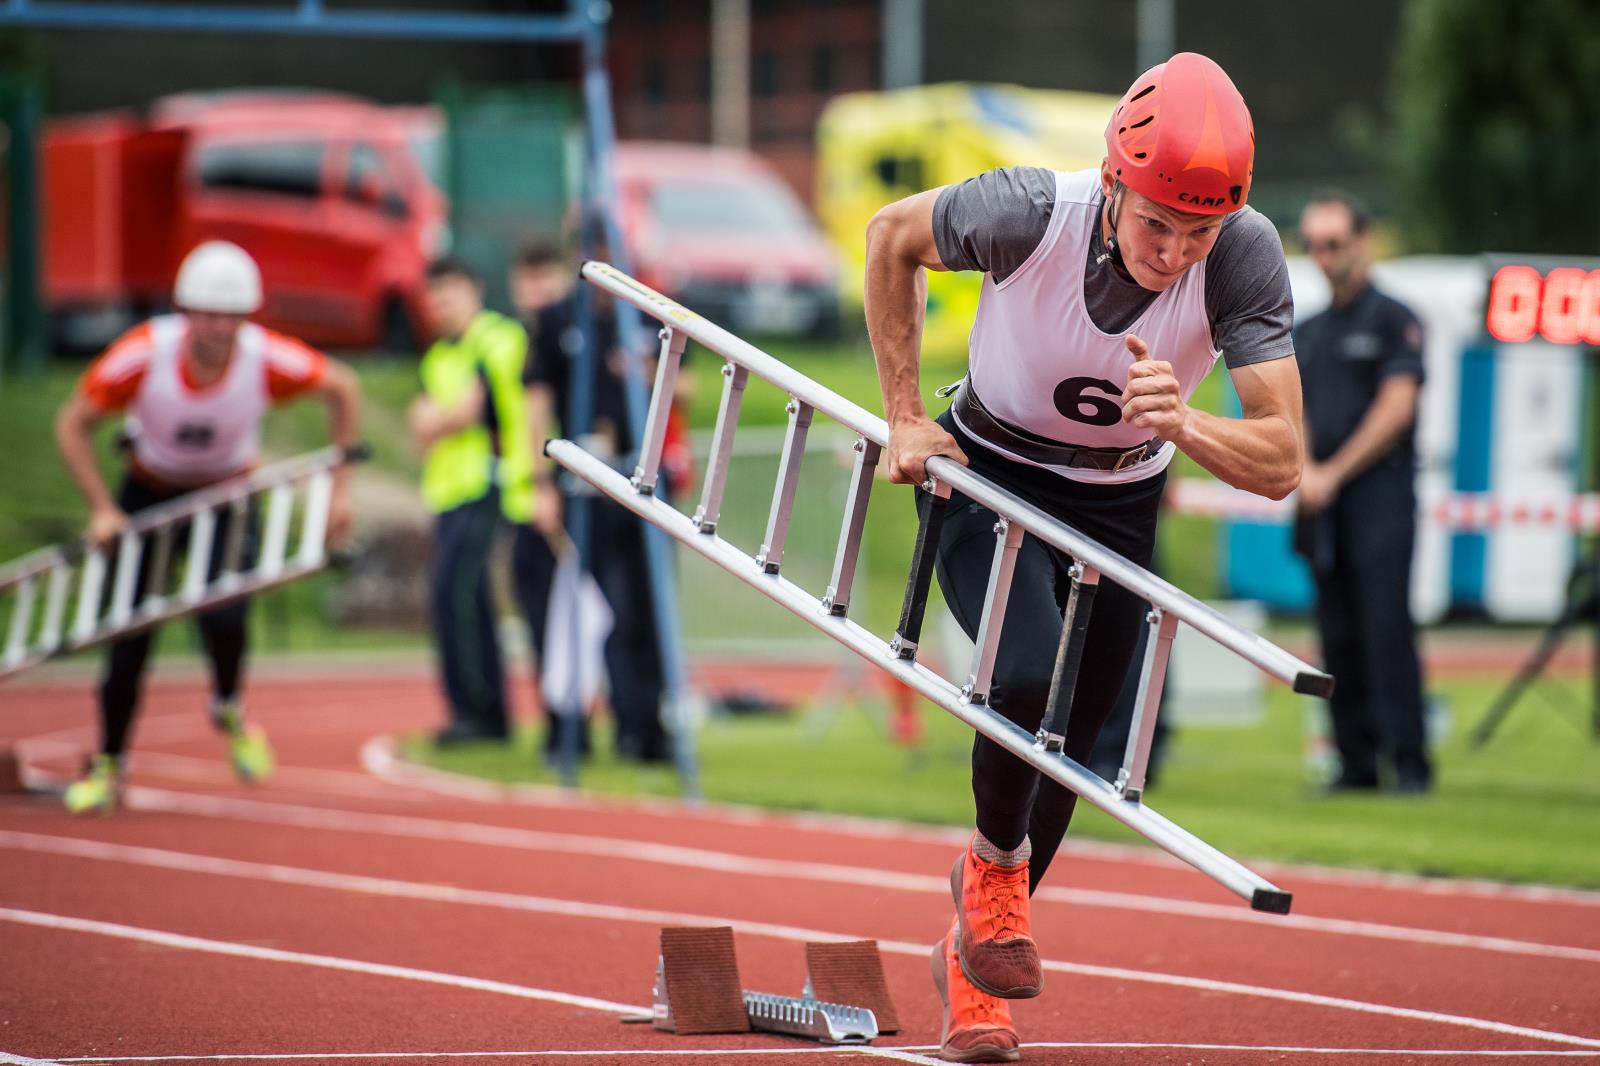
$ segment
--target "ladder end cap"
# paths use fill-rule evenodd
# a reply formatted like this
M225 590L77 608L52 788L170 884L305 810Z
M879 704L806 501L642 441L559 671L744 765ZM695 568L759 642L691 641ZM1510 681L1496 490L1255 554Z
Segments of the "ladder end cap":
M1335 688L1335 678L1331 675L1317 671L1308 671L1297 673L1292 686L1294 692L1325 699L1330 698Z
M1290 913L1292 901L1292 894L1278 889L1258 889L1254 890L1251 900L1251 908L1257 911L1273 914L1286 915Z

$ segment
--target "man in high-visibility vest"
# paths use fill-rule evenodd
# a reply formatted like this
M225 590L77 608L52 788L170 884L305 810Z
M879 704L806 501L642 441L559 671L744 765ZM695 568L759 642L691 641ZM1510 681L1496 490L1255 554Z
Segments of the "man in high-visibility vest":
M56 418L55 436L64 461L91 508L88 536L99 544L117 538L132 514L250 470L258 461L261 420L269 406L316 394L328 400L330 438L336 444L351 448L357 440L359 383L351 370L298 341L247 321L264 302L259 268L245 250L227 241L210 241L195 248L181 264L174 290L175 314L159 316L125 333L87 370ZM138 707L153 631L148 630L111 644L99 693L103 742L86 775L68 788L64 802L75 812L116 807L124 776L124 750ZM234 768L245 781L262 781L273 770L273 753L260 727L246 724L239 695L247 635L247 601L242 600L199 614L197 622L213 677L212 721L228 739ZM125 413L130 434L126 470L119 492L113 496L101 475L94 455L93 432L100 423ZM351 521L343 471L336 472L329 516L331 539L343 537ZM219 517L209 569L219 572L234 515L228 510ZM253 556L254 514L246 518L244 558ZM148 567L141 566L136 595L142 594Z
M503 516L524 523L532 515L531 455L520 379L527 353L527 334L515 320L484 308L481 285L468 265L448 258L429 267L426 303L437 340L424 356L420 369L423 392L412 404L409 421L413 441L425 454L421 489L425 505L437 516L430 577L432 621L451 721L435 738L441 743L507 739L510 729L503 669L492 608L487 558Z

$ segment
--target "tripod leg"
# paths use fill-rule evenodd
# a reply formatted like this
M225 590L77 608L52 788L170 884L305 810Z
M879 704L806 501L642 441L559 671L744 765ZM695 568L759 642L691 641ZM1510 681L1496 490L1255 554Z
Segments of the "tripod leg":
M1470 736L1470 745L1474 750L1484 746L1531 682L1542 672L1554 655L1578 613L1570 603L1561 615L1545 632L1538 647L1474 728Z

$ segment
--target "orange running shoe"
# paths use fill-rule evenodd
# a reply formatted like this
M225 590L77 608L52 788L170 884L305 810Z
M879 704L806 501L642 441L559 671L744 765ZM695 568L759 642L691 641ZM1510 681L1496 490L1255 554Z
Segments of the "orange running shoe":
M955 945L959 932L958 924L934 946L930 959L933 979L943 1005L943 1021L939 1056L948 1061L969 1063L1014 1062L1020 1059L1019 1041L1014 1029L1007 1001L983 994L964 978Z
M970 844L954 865L951 876L952 893L957 911L957 952L963 974L981 991L1007 1000L1037 997L1043 989L1043 975L1038 950L1029 930L1028 866L1002 867L976 857Z

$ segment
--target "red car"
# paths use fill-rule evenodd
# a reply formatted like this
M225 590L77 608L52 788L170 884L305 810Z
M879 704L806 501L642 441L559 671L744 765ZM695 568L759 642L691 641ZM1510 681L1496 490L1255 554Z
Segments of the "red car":
M144 122L126 113L55 120L46 129L44 153L44 253L46 302L66 331L57 339L72 347L99 342L95 334L167 304L177 264L189 249L207 239L227 239L253 254L262 270L267 300L259 321L323 347L412 349L421 338L421 292L424 267L440 248L446 222L445 200L424 171L409 143L420 121L415 109L393 109L338 94L252 92L174 96L159 102Z
M615 167L620 199L621 226L634 271L641 280L736 333L831 337L839 331L838 256L801 202L768 163L748 151L702 145L658 142L623 142L618 145Z

